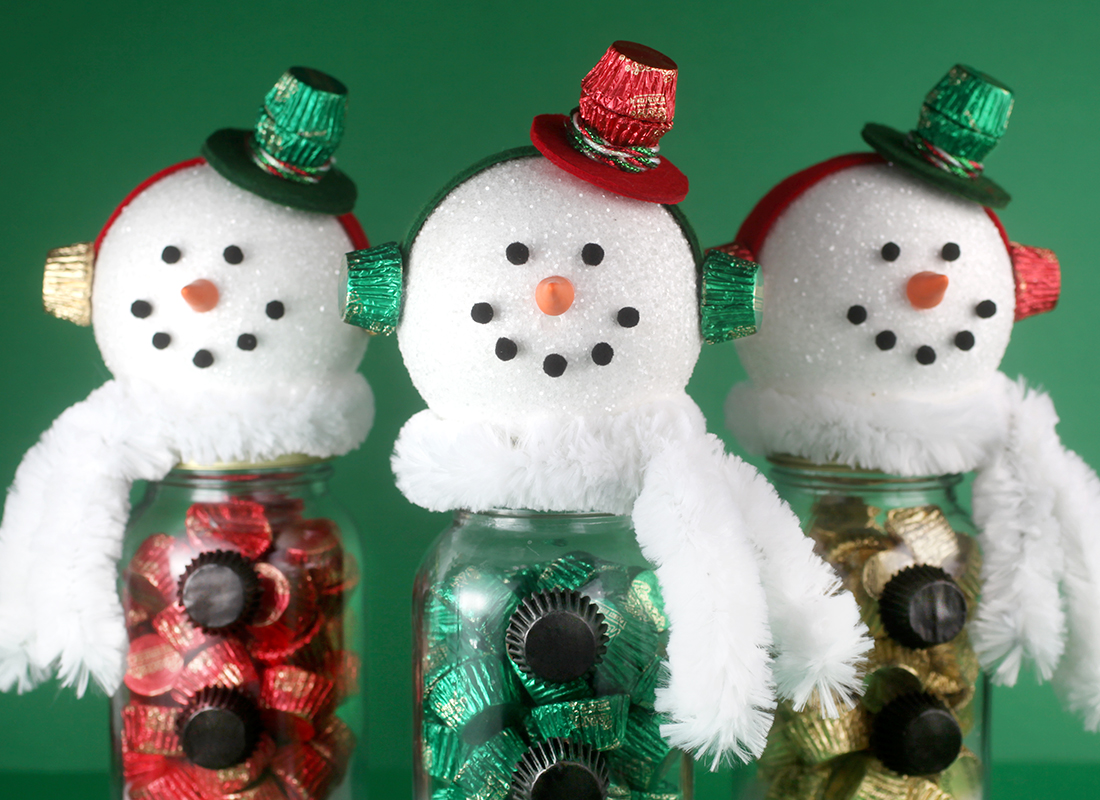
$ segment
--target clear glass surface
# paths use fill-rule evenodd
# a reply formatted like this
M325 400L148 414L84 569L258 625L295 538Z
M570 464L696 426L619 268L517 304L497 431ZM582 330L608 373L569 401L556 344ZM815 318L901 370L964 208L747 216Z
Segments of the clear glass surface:
M365 759L363 742L365 701L361 689L363 594L359 587L360 544L351 520L327 492L332 469L326 462L224 470L175 468L163 481L149 483L127 526L118 580L129 634L125 681L112 699L113 796L138 800L263 800L351 798L352 774L362 783Z
M755 776L742 772L734 792L739 798L777 800L896 800L979 800L987 784L989 691L964 627L974 616L980 589L981 560L972 520L957 500L960 474L907 478L835 465L822 465L787 457L774 457L770 474L773 484L797 514L807 535L814 539L816 552L831 564L858 601L863 619L876 640L865 673L865 693L840 720L823 720L813 707L797 712L781 703L765 754L755 767ZM952 758L957 735L963 740L957 757Z
M667 641L667 620L654 574L638 548L629 517L600 514L561 513L552 514L504 510L485 513L456 512L453 525L440 536L423 561L414 590L415 796L418 800L503 800L514 797L598 797L679 800L692 798L691 760L662 742L653 703Z

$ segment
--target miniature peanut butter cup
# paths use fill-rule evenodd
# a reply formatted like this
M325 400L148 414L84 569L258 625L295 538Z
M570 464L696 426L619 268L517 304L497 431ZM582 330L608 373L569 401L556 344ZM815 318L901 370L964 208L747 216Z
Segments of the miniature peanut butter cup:
M236 626L249 623L255 614L263 593L259 577L249 561L236 552L217 550L199 554L186 568L179 582L179 594L180 602L192 622L208 633L224 632Z
M967 605L965 596L954 580L942 569L927 565L916 565L900 571L886 583L879 604L883 623L891 638L909 649L921 649L948 642L960 633L966 621Z
M603 615L588 597L575 591L553 590L527 596L513 614L504 638L508 653L515 664L525 673L549 682L564 683L578 679L587 674L598 664L606 649L607 639Z
M524 753L513 773L513 797L517 800L605 800L608 796L610 774L605 757L593 747L561 738L553 738L535 744Z
M886 704L873 720L870 740L872 752L887 768L904 775L929 775L941 772L951 765L959 754L962 744L962 734L958 723L946 706L932 695L925 693L910 693L899 697Z
M197 693L180 714L178 733L183 749L189 761L204 769L220 770L243 762L251 755L257 744L261 729L258 711L254 703L244 694L224 688L207 688Z

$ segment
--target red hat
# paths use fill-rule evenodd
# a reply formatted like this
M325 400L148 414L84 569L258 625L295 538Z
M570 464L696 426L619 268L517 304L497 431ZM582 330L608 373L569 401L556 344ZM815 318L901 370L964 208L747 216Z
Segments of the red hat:
M743 222L733 242L715 248L738 258L755 261L773 225L786 209L805 192L825 178L846 169L867 164L885 164L887 160L876 153L863 152L838 156L807 168L786 178L770 190L756 205ZM1003 225L996 213L990 207L983 207L998 231L1012 261L1016 288L1016 321L1052 310L1056 305L1060 291L1060 268L1056 255L1050 250L1011 242Z
M647 202L674 204L684 199L688 190L688 180L671 162L657 155L660 137L673 127L677 66L670 58L651 48L637 43L616 41L582 81L579 107L571 115L551 114L536 116L530 134L533 145L550 161L567 172L607 191Z

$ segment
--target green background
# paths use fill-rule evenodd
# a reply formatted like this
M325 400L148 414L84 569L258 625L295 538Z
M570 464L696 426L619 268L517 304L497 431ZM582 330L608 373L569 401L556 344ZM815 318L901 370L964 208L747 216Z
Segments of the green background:
M680 66L676 127L662 142L663 150L693 181L684 207L706 246L728 241L754 202L781 177L821 159L864 147L857 133L867 120L910 127L925 92L958 60L989 72L1016 89L1017 105L1008 134L989 160L989 174L1016 197L1002 217L1013 240L1056 249L1064 267L1063 299L1056 313L1019 324L1003 368L1050 389L1062 415L1062 440L1091 463L1100 464L1095 318L1100 292L1097 258L1100 25L1094 3L969 2L849 3L559 2L535 5L469 0L463 3L307 3L203 0L166 6L145 2L6 4L0 31L3 281L0 299L0 484L9 483L22 454L59 413L108 378L90 332L40 313L40 267L47 248L93 238L117 202L137 183L160 168L192 156L215 127L250 125L262 95L288 65L305 64L333 73L349 85L351 97L340 164L360 185L357 212L373 243L400 238L422 202L458 170L492 152L525 143L531 117L574 107L580 79L615 38L642 41L672 56ZM418 559L448 518L409 506L393 487L387 461L398 427L423 405L404 373L394 339L375 339L362 367L377 396L378 418L367 444L340 462L333 488L357 517L377 568L371 583L370 746L379 796L405 796L410 759L409 592ZM0 786L42 796L97 796L108 760L106 701L45 686L25 696L0 697ZM1018 687L994 692L994 796L1095 798L1100 782L1100 740L1060 710L1053 692L1025 675ZM706 349L689 388L719 434L724 393L742 375L732 345ZM729 773L703 778L701 797L723 797L731 780Z

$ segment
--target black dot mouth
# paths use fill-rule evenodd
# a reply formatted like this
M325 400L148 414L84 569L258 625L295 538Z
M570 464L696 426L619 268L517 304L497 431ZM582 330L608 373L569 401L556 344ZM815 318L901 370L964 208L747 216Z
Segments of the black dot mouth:
M565 357L559 354L554 353L545 357L543 364L543 371L549 376L553 378L559 377L565 373L568 363Z
M213 364L215 359L212 353L208 350L204 349L199 349L194 355L192 361L195 366L202 369L207 368Z
M155 348L159 350L163 350L169 346L171 342L171 338L170 334L163 332L156 332L152 338L152 343Z
M877 334L875 338L876 346L881 350L886 351L891 349L897 344L897 338L894 332L890 330L884 330Z
M249 333L242 333L237 340L237 347L242 350L249 351L253 350L256 348L258 341L256 335Z
M614 355L614 351L611 345L605 342L600 342L593 347L591 351L591 357L594 363L599 366L605 366L611 363Z
M936 361L936 353L934 349L927 345L922 345L916 352L915 357L918 362L923 365L930 365Z
M518 345L512 340L505 337L500 337L495 344L495 354L498 359L502 361L509 361L515 358L518 352Z
M957 348L964 351L968 351L974 347L975 343L975 335L970 331L965 330L957 333L954 339L954 343Z

